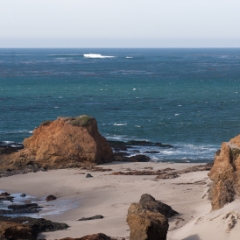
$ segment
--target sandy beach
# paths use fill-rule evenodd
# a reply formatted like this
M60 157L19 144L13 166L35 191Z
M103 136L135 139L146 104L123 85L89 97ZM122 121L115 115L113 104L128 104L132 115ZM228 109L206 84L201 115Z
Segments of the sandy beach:
M156 175L112 175L112 172L138 171L142 170L151 169L151 171L168 168L173 168L177 170L181 170L199 164L187 163L156 163L152 162L144 163L128 163L116 162L100 165L101 167L113 170L104 172L75 169L64 169L18 175L0 179L0 189L10 193L23 192L27 194L42 197L52 194L59 199L55 202L53 201L49 203L54 205L60 200L70 200L65 203L71 205L72 209L59 214L43 216L44 218L55 221L67 223L70 227L69 229L55 232L43 233L38 238L55 239L59 239L65 237L81 237L85 235L97 233L101 232L113 237L129 238L129 227L126 221L127 212L131 203L138 202L142 194L147 193L152 195L155 199L160 200L169 205L180 214L168 219L170 223L167 240L180 240L235 239L240 239L237 235L236 226L230 227L228 219L223 217L228 213L235 211L237 202L228 205L222 209L217 211L211 212L211 203L207 196L208 185L210 181L207 175L209 171L193 172L182 174L178 178L170 179L155 179ZM104 215L103 219L87 221L76 221L83 217L90 217L95 215ZM93 178L86 178L87 173L91 174ZM238 219L238 212L232 218Z

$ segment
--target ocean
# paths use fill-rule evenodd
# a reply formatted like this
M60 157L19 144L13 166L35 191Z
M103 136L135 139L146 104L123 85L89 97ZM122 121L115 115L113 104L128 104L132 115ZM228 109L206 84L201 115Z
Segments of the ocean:
M0 49L0 141L12 141L21 143L25 137L29 137L34 129L46 120L52 120L60 116L76 116L87 114L96 118L100 133L108 139L124 141L135 140L145 140L153 142L159 142L173 145L173 148L158 148L158 153L147 153L153 161L187 162L208 162L213 160L214 154L220 147L223 141L227 141L240 133L240 49ZM157 147L136 146L140 153L154 151Z

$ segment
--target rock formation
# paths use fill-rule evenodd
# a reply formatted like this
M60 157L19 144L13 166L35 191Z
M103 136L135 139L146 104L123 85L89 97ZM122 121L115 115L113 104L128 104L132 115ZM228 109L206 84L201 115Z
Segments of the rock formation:
M150 211L143 211L145 212L133 213L129 214L127 218L127 221L130 227L130 240L166 240L167 231L169 226L167 218L163 215L159 213L155 213Z
M209 178L213 181L209 194L211 201L213 211L222 207L227 203L232 202L236 197L240 196L240 134L238 136L232 139L227 143L222 143L221 149L215 154L214 164L209 173Z
M37 235L41 232L45 232L61 230L65 229L69 227L67 224L63 223L57 223L46 220L42 218L37 219L28 217L21 217L13 218L0 216L0 240L7 240L5 239L14 240L14 239L21 240L35 240L37 239Z
M170 217L178 213L169 206L168 205L156 200L151 195L147 194L143 194L140 199L139 203L132 203L129 208L128 212L127 221L130 227L130 240L166 240L167 233L169 225L167 217Z
M158 200L155 200L155 198L148 194L143 194L139 202L142 206L143 208L152 212L160 213L167 217L171 217L178 214L178 212L177 212L171 208L172 207Z
M108 236L102 233L98 233L98 234L89 235L79 238L67 238L69 237L65 238L59 240L115 240L115 239Z
M0 224L0 238L1 240L10 239L17 239L21 240L26 239L32 240L36 239L37 236L35 235L30 227L24 224L17 223L13 222L1 221Z
M60 117L54 121L47 121L43 123L37 128L34 131L32 136L24 140L24 149L21 150L15 153L7 154L0 154L0 161L1 164L0 169L8 169L10 170L21 169L27 166L36 169L45 167L50 168L59 168L78 167L86 165L93 165L112 161L114 158L112 150L109 146L105 138L99 134L96 120L88 116L84 115L76 118L64 117Z

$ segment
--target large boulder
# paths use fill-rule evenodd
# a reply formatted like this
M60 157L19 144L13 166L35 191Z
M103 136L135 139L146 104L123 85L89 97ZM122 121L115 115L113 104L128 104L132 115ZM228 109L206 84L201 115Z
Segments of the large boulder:
M143 210L141 213L141 207L139 207L139 211L138 213L134 213L128 214L127 219L127 221L130 227L130 240L166 240L167 233L169 225L168 224L168 219L163 215L159 213L155 213L147 210Z
M212 185L209 192L212 206L212 209L215 210L223 207L227 203L232 202L236 197L240 196L240 134L238 136L232 139L227 143L222 143L221 149L215 154L214 164L209 173L209 177L212 181Z
M73 118L67 117L60 117L54 121L47 121L43 123L37 128L34 131L32 136L24 140L24 149L12 154L4 154L0 155L1 165L0 169L20 169L25 166L34 165L36 169L40 167L57 168L80 167L78 166L97 164L109 162L114 159L113 153L105 138L101 136L98 130L96 119L88 116L84 115L82 116Z
M139 203L132 203L128 210L127 221L130 227L130 240L166 240L167 233L169 225L167 217L170 217L178 213L175 211L168 205L157 200L149 194L143 194L140 199Z

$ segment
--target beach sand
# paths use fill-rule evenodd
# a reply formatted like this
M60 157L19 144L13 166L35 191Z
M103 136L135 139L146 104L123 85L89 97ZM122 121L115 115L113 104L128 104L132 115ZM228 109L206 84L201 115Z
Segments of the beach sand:
M207 240L216 239L221 240L230 239L235 240L240 238L237 233L240 229L237 223L239 216L237 210L240 205L236 201L217 211L211 212L211 206L210 201L207 196L208 185L210 181L207 175L208 171L185 173L174 179L164 179L155 180L156 175L143 175L139 176L131 175L111 175L112 172L95 172L77 169L62 169L60 170L52 170L45 172L30 173L3 178L0 181L0 189L10 193L23 192L27 194L43 197L52 194L61 199L69 200L68 204L71 204L72 209L60 214L43 216L45 218L55 221L67 223L70 227L69 229L60 231L46 233L42 233L38 238L55 239L59 239L65 237L81 237L85 235L97 233L101 232L113 237L120 237L129 238L129 228L126 222L127 212L131 203L138 202L142 194L147 193L152 195L155 199L160 200L169 205L180 214L168 219L170 223L167 240ZM156 163L152 162L144 163L129 163L115 162L99 166L106 168L110 168L115 172L119 171L134 170L144 170L148 167L158 170L170 167L179 170L199 164L187 163ZM76 221L83 217L90 217L95 215L104 215L103 219L87 221ZM86 178L86 173L90 173L93 177L91 178ZM47 203L55 205L54 201Z

